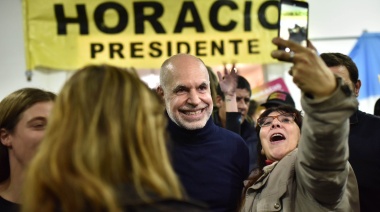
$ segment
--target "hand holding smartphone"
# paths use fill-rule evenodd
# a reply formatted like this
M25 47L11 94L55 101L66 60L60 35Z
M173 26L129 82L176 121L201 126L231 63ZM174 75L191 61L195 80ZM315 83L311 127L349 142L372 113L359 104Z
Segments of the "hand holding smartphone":
M308 32L308 26L309 8L308 3L303 1L285 0L281 0L279 4L278 29L278 36L286 40L291 40L300 44L305 47L307 46ZM278 49L284 50L288 52L290 51L290 49L279 46Z

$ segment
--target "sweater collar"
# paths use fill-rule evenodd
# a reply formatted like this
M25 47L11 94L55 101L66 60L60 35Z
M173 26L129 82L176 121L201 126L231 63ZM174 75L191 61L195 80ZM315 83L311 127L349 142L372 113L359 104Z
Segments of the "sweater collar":
M185 141L192 141L190 142L198 141L202 141L202 138L209 137L212 132L215 128L216 126L213 122L211 116L209 118L204 127L200 129L193 130L189 130L179 126L174 122L170 118L167 113L166 113L168 120L168 131L169 131L172 138L176 141L179 139ZM198 138L195 140L191 139L193 138Z

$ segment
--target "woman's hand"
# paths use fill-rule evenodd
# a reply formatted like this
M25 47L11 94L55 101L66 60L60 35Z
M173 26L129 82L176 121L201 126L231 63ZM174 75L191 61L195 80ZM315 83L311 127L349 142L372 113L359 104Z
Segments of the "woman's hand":
M281 50L276 50L272 51L271 55L272 57L282 61L292 62L294 64L289 72L289 74L293 76L293 81L303 92L311 95L315 98L322 98L331 95L337 87L337 83L334 75L332 71L330 70L319 56L313 47L310 41L308 42L310 47L306 48L294 42L286 40L279 38L275 38L271 41L276 45L287 47L291 50L288 52Z

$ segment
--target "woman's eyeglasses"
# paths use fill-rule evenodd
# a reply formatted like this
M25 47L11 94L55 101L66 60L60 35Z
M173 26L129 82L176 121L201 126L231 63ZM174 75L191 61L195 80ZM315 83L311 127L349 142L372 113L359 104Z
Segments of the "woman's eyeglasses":
M285 113L275 116L268 116L260 118L259 118L257 122L260 127L264 127L271 126L274 120L275 119L279 120L281 123L285 123L285 124L289 123L293 123L295 120L295 114L293 113Z

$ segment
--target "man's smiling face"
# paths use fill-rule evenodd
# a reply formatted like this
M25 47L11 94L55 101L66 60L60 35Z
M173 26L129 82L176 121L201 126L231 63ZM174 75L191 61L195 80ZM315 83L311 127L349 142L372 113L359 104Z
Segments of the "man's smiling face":
M181 55L170 63L171 69L168 78L167 84L164 88L164 98L167 112L170 118L179 126L191 130L203 128L210 117L212 112L213 104L210 89L208 72L205 66L199 59L185 55Z

